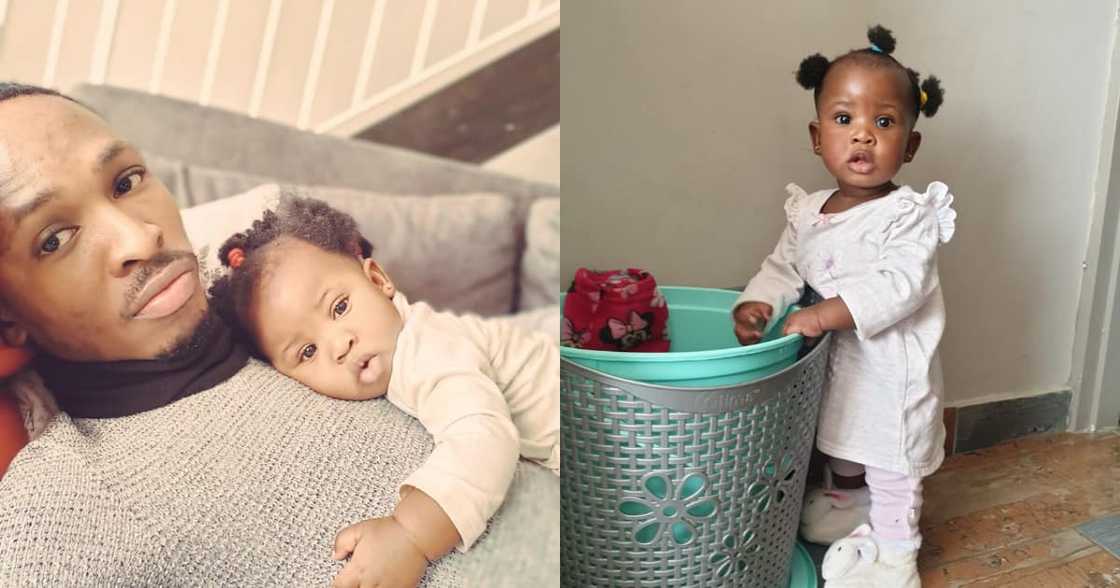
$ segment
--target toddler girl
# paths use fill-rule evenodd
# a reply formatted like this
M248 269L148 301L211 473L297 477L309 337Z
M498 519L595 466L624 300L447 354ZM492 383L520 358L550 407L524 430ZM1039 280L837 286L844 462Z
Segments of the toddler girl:
M933 182L922 192L893 183L894 175L915 156L922 138L914 129L918 114L933 116L942 102L940 82L932 76L919 84L919 74L892 58L895 41L888 30L876 26L867 33L872 47L850 52L831 61L817 53L803 60L796 75L799 84L813 90L817 117L809 125L812 148L837 182L837 188L808 193L791 183L785 209L788 222L775 249L745 289L734 311L736 335L744 345L758 341L767 322L779 311L798 300L806 283L825 299L790 316L784 331L816 338L826 331L835 331L817 438L819 450L831 457L831 471L844 476L865 475L870 494L870 521L831 544L821 568L828 587L919 587L915 556L921 541L918 524L922 498L922 478L936 471L943 458L944 430L941 419L941 371L937 350L944 329L945 313L937 267L937 247L952 237L956 215L950 206L953 198L945 184Z
M390 517L367 520L343 530L335 540L334 557L340 559L352 553L351 562L338 575L357 585L416 585L429 563L457 546L463 551L470 547L504 499L520 454L559 473L559 356L557 342L545 334L518 330L503 322L437 312L423 302L410 303L371 256L373 246L359 234L355 220L317 200L286 197L247 231L228 238L218 254L230 271L209 289L215 307L263 359L318 393L340 399L363 400L382 396L420 421L434 436L435 448L423 466L403 481L399 505Z

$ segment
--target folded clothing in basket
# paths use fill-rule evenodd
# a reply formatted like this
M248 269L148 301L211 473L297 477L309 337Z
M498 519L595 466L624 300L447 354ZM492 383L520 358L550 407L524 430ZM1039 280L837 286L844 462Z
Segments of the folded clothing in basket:
M640 269L597 271L581 268L576 273L564 301L561 345L586 349L637 352L668 352L670 345L667 327L669 311L664 297L659 290L652 275Z

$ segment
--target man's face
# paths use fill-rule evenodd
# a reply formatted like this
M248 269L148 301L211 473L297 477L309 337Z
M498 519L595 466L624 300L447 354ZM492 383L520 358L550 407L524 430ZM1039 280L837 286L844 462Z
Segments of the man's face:
M198 268L174 201L134 148L117 136L102 119L75 103L55 96L23 96L0 102L0 332L9 344L28 338L40 348L56 356L77 361L105 361L154 358L169 352L190 336L208 308L200 282Z

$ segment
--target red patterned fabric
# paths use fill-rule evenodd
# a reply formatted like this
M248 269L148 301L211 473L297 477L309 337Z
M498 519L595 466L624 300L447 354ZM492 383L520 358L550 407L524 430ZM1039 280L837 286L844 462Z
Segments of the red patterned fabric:
M656 282L649 273L639 269L596 271L579 268L564 301L561 345L586 349L637 352L668 352L670 345L667 330L669 312L665 299L657 287Z

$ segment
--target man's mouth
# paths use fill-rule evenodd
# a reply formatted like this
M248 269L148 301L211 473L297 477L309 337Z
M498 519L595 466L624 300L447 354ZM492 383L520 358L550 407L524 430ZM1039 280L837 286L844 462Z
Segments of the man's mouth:
M857 151L850 156L847 163L849 169L856 173L865 174L870 172L874 168L874 164L872 156L868 151Z
M148 279L131 305L128 314L131 318L150 320L163 318L178 312L197 293L201 285L194 271L197 263L193 257L186 256L173 261Z

